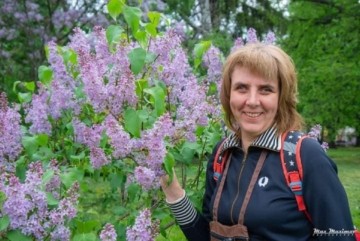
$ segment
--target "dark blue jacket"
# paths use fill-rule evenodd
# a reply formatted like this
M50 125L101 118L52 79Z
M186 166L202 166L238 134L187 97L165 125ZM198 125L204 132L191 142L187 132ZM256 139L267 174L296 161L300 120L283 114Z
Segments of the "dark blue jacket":
M318 142L310 138L306 138L302 143L300 152L302 161L304 177L303 184L303 194L307 209L312 219L311 223L303 213L299 211L293 194L286 183L281 165L279 153L281 145L280 139L275 135L274 129L270 129L260 137L249 147L246 157L240 146L240 141L234 134L225 142L224 149L231 151L232 157L219 206L218 215L218 221L226 225L232 225L237 223L240 208L256 164L263 149L268 149L268 154L255 186L246 211L244 223L248 229L251 241L265 240L270 241L290 241L329 240L354 241L354 237L351 233L354 228L345 191L338 177L336 164L328 157ZM209 223L212 219L212 208L218 182L213 179L213 161L216 148L208 163L206 175L206 188L204 196L202 215L198 212L190 222L179 226L189 241L209 241ZM241 177L239 175L242 164L244 168ZM177 212L181 210L178 205Z

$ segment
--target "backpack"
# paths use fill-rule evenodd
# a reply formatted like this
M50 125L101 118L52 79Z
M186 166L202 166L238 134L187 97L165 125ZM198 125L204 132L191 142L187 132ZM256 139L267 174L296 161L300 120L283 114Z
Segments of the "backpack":
M281 163L285 179L288 185L294 194L298 205L298 210L303 212L311 223L311 218L306 208L304 200L302 193L302 184L303 172L302 163L300 155L300 149L302 141L306 138L311 138L300 131L290 131L283 134L281 138L282 143L281 147L280 154ZM229 152L226 151L222 156L221 153L222 147L226 139L226 137L221 143L216 153L214 161L213 166L214 173L213 178L217 181L220 177L224 169L226 161L229 156ZM360 241L360 232L355 229L354 234L356 241Z

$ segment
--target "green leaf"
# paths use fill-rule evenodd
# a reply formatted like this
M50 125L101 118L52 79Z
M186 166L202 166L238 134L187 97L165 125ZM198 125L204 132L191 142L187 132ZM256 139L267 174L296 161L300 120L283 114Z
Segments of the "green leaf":
M161 116L165 111L165 91L159 86L154 86L154 87L147 89L144 90L144 92L150 94L151 96L151 101L155 109L157 116Z
M106 37L109 45L116 43L120 43L119 42L121 38L121 35L123 31L123 29L118 25L110 25L106 30Z
M25 88L33 93L35 89L35 82L24 82L24 84Z
M36 136L23 136L22 139L22 144L26 151L30 156L36 151L38 147L38 143L37 138Z
M67 64L68 63L72 63L70 64L76 65L77 63L77 53L72 49L66 48L68 47L63 47L62 50L62 55L65 63Z
M145 62L149 64L154 62L156 60L157 56L155 53L149 52L146 54L146 57Z
M0 231L2 231L6 229L9 225L10 223L10 218L6 215L0 218Z
M136 196L139 192L140 190L141 192L141 187L137 184L135 183L130 184L127 188L128 195L128 199L133 201L134 199L135 201Z
M120 187L121 187L121 186L124 182L124 180L123 175L119 174L116 174L114 173L110 175L110 184L111 188L115 190Z
M124 12L123 12L125 20L132 30L133 34L137 32L139 28L140 21L142 14L142 12L140 8L136 7L131 7L126 5L125 7L124 5Z
M49 136L46 134L41 134L37 135L37 143L41 146L46 146L48 143Z
M136 75L140 72L145 64L146 54L147 56L146 50L142 49L144 48L139 47L132 50L128 55L130 61L131 67L132 72Z
M53 77L53 72L51 68L47 66L41 65L38 69L38 77L41 83L42 83L47 86L49 84L50 84Z
M202 61L202 58L205 52L209 49L211 45L211 41L201 41L201 42L195 45L194 50L194 58L195 56L194 63L196 69L201 63Z
M53 194L49 192L46 192L47 200L47 204L50 206L57 206L59 202L56 198L54 198Z
M82 169L78 168L72 168L67 170L69 171L66 173L61 173L60 175L62 183L68 188L73 185L74 182L76 181L80 182L83 178L84 176L84 172Z
M52 178L54 175L54 170L49 169L43 174L42 179L42 185L46 185Z
M167 174L171 176L173 175L173 169L175 165L175 160L172 154L168 152L165 157L163 165Z
M156 26L152 23L147 23L145 26L146 31L152 36L155 37L157 34L157 30Z
M145 27L146 31L152 36L155 37L157 34L157 27L159 23L161 15L159 12L148 12L148 15L150 22L145 25Z
M148 87L148 81L145 79L140 79L135 82L136 88L136 90L135 90L138 97L140 100L142 97L142 96L144 89Z
M16 162L16 176L21 180L19 181L24 181L26 177L27 165L26 166L25 156L21 156Z
M117 17L122 12L125 5L124 1L122 0L110 0L107 5L107 8L110 15L115 21Z
M125 130L132 134L135 137L140 137L141 125L141 121L139 116L136 110L132 109L128 109L125 111L124 118L124 126Z
M76 234L72 239L72 241L97 241L97 238L96 233L82 233L80 234Z
M155 27L157 27L160 21L161 15L159 12L149 11L148 14L147 14L150 21Z
M32 241L32 238L23 234L24 233L20 233L22 232L18 230L12 230L8 232L7 233L7 238L11 241Z
M32 99L32 93L23 93L19 92L18 94L18 98L21 104L22 103L27 103L31 101Z
M101 228L101 223L99 221L95 220L89 220L87 221L76 221L76 232L79 234L86 234L90 233L98 228Z

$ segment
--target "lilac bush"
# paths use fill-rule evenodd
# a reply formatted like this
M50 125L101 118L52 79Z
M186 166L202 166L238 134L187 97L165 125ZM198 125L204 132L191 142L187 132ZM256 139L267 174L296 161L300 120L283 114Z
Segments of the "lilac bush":
M137 217L133 226L128 228L127 229L126 236L128 241L154 241L159 232L158 223L154 222L152 222L151 217L151 213L149 209L145 209L141 211Z
M31 101L22 104L23 124L18 110L9 106L4 96L0 97L0 148L1 178L0 189L5 196L0 215L0 219L10 218L7 230L16 230L29 237L39 240L100 239L104 241L124 240L137 241L153 241L160 231L160 221L155 218L164 205L159 188L159 177L167 173L171 175L176 161L187 164L193 159L199 160L199 176L203 172L202 163L220 137L221 125L220 119L221 115L218 98L223 60L222 54L218 48L210 44L197 58L203 62L198 65L206 70L206 76L201 76L191 64L187 51L183 50L181 32L171 28L160 34L157 29L161 16L153 12L148 13L146 23L141 20L142 14L139 8L128 6L121 2L121 11L111 8L112 4L118 7L118 1L108 1L109 12L114 19L123 10L127 29L115 24L105 28L98 26L87 32L79 28L75 28L68 44L64 46L53 40L47 43L48 66L40 66L39 73L42 77L32 92ZM61 9L53 14L54 27L60 31L61 26L70 27L70 16L80 17L76 11ZM246 43L258 41L255 29L249 29ZM97 202L86 199L94 193L104 193L105 197ZM112 215L104 217L95 210L101 207L109 208ZM274 42L274 35L270 32L264 41L270 44ZM36 14L37 4L30 6L34 11L32 18L42 20ZM244 44L246 40L236 39L234 49ZM6 1L7 9L2 11L10 11L13 5ZM97 183L104 184L99 192ZM7 167L13 162L16 169Z
M66 195L61 195L60 189L52 188L53 193L57 189L57 195L53 195L58 202L57 207L53 208L49 206L47 198L46 190L43 184L44 170L41 162L32 162L29 166L24 183L18 177L11 173L3 171L0 176L1 182L0 187L0 191L4 193L6 197L0 213L2 217L7 215L10 221L8 229L13 230L19 229L23 234L34 237L38 240L42 240L46 237L51 236L53 240L70 240L70 230L68 226L69 221L75 217L77 211L76 209L78 198L79 185L76 183L67 191ZM48 167L56 172L49 183L53 185L58 183L57 178L57 170L55 167L55 161Z
M20 123L21 121L21 117L16 108L11 108L8 104L7 98L5 93L0 93L0 168L5 167L12 168L9 166L9 162L15 161L22 150L21 141L21 136L22 136Z

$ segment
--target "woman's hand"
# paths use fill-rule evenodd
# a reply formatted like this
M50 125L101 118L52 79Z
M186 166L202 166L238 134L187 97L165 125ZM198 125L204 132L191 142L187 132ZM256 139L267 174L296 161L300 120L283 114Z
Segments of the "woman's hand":
M164 193L165 193L166 199L167 202L170 203L176 202L178 200L184 197L185 195L185 191L181 186L178 180L174 171L173 169L173 178L171 183L169 183L169 176L167 175L162 176L160 179L160 184Z

